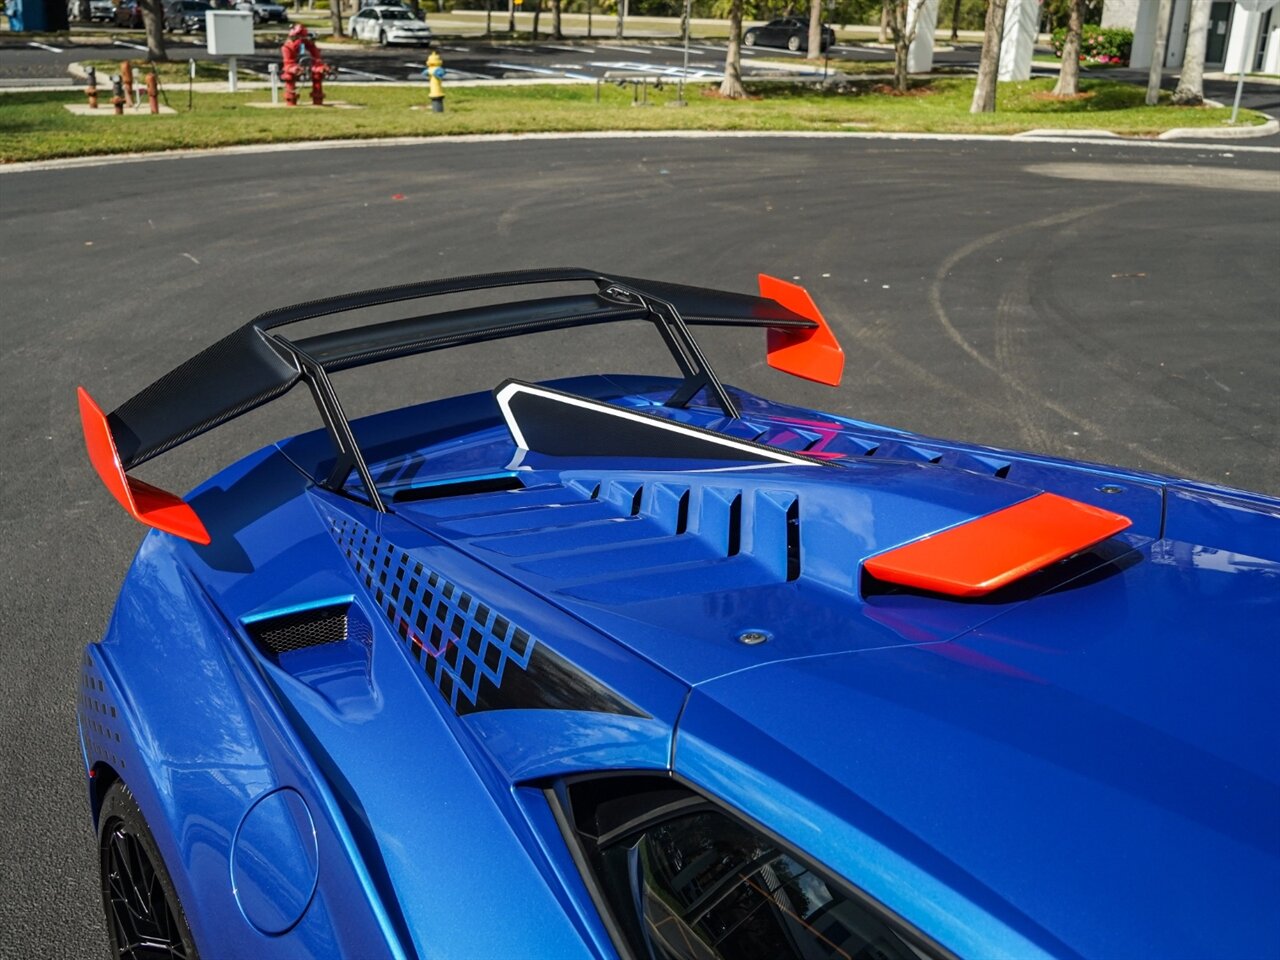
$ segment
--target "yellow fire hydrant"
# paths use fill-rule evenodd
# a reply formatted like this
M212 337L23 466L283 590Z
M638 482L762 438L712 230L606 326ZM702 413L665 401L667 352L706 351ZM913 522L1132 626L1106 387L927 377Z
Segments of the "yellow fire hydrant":
M426 61L432 112L444 112L444 90L442 80L446 72L443 66L443 62L438 52L433 50Z

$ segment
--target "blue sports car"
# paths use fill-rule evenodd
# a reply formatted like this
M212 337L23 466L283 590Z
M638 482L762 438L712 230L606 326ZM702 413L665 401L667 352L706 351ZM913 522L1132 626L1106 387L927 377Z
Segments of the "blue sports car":
M1280 942L1280 500L1183 480L930 438L751 396L718 380L692 335L702 325L763 328L770 366L820 383L839 383L845 358L829 326L801 287L763 276L758 297L564 268L420 282L266 311L106 414L83 388L78 395L89 458L112 495L148 527L103 638L86 646L79 681L79 724L112 950L118 958L371 957L889 960L1070 957L1277 957ZM364 364L539 331L626 321L652 324L676 361L674 378L589 375L542 385L509 379L481 392L349 421L328 375ZM253 453L179 498L128 474L147 461L303 384L323 426ZM403 303L402 318L290 337L291 323ZM438 309L437 296L500 289L510 296L490 305Z

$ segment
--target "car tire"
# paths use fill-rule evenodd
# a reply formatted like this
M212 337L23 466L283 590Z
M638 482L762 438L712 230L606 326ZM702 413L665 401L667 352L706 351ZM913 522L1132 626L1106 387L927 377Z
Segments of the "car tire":
M379 43L384 47L388 45L388 41L386 32L384 30L379 32Z
M796 52L800 50L801 46L801 39L797 36L794 35L789 37L787 43L787 48L789 51Z
M102 896L112 957L116 959L155 955L184 960L197 960L198 955L191 932L169 874L150 830L133 795L121 781L116 781L105 793L99 817L98 848Z
M743 41L744 45L749 46L755 46L757 41L755 33L748 33L744 36Z

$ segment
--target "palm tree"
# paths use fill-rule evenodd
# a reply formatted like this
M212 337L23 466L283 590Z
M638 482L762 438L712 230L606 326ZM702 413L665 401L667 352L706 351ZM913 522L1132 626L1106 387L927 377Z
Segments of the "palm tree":
M985 18L983 43L975 89L970 112L977 113L996 112L996 94L1000 54L1007 4L1007 0L990 0Z
M1182 105L1199 105L1203 103L1203 79L1209 21L1211 10L1211 0L1192 0L1187 41L1178 85L1173 95L1173 102Z
M1156 105L1158 102L1168 36L1172 0L1159 0L1157 15L1155 40L1149 72L1145 103L1149 106Z
M1068 25L1063 47L1059 78L1053 92L1059 96L1074 96L1078 94L1079 80L1079 63L1085 0L1069 0Z
M888 27L893 40L895 60L894 85L897 92L904 93L908 88L908 56L910 47L915 38L921 18L919 9L912 10L910 0L885 0L885 10L888 15ZM928 38L931 45L933 38Z
M168 61L163 31L164 18L161 0L140 0L148 52L148 59L155 61Z
M725 63L724 76L719 92L725 98L740 99L746 96L741 74L741 57L740 48L744 0L731 0L729 11L729 37Z
M811 0L807 48L807 57L812 58L817 58L821 56L822 50L822 0Z

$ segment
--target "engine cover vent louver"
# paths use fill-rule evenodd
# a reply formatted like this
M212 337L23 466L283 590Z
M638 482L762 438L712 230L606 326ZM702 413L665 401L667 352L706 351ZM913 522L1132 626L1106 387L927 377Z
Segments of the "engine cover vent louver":
M253 641L264 654L274 658L283 654L313 647L346 642L348 634L348 605L331 605L267 617L247 623L246 628Z

